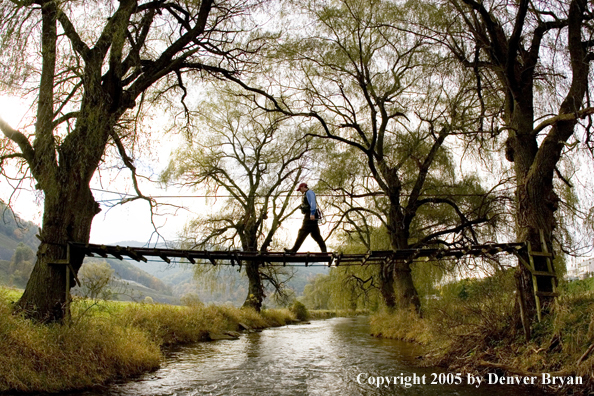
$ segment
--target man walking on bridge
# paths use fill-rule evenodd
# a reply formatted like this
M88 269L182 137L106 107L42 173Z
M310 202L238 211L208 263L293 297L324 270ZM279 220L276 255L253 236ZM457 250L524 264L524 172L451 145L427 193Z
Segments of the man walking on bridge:
M296 190L303 194L303 199L300 208L304 216L303 222L294 245L291 249L283 249L288 253L296 253L308 235L311 234L312 238L317 242L322 252L327 252L327 249L323 238L322 238L318 224L318 219L316 216L316 209L317 209L315 193L309 189L306 183L301 183Z

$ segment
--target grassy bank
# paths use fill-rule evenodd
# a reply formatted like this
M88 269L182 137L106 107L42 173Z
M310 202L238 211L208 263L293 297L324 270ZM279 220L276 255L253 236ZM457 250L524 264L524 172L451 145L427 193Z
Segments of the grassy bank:
M424 366L444 366L450 371L479 374L494 373L524 376L536 375L540 378L541 373L550 373L557 376L582 376L584 383L583 387L574 385L542 387L554 392L564 394L587 394L594 386L594 285L591 280L562 285L558 306L539 323L534 326L531 340L527 343L521 325L514 319L515 305L513 274L503 274L499 277L453 285L443 290L441 300L429 300L425 306L423 319L410 312L389 315L385 313L374 315L371 320L372 332L377 336L407 340L424 344L430 352L418 362Z
M309 318L314 320L321 319L327 319L337 317L348 317L364 315L368 315L371 313L367 310L363 310L357 309L359 310L309 310Z
M118 378L130 377L158 368L162 358L161 349L165 345L200 341L209 339L209 335L240 330L240 323L256 329L282 325L295 321L295 315L289 310L266 310L260 314L252 310L239 309L227 306L208 306L198 305L187 307L153 304L103 302L96 304L83 300L75 301L72 306L72 321L71 325L37 325L12 313L11 302L18 299L20 292L10 289L0 289L0 365L0 391L51 392L79 389L110 382Z

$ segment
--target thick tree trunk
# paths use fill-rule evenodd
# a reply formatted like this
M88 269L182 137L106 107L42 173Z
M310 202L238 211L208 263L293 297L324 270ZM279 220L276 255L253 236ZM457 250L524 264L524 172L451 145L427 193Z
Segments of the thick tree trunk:
M552 175L543 178L535 177L532 173L528 173L525 178L517 177L522 182L518 183L516 195L517 201L517 210L516 217L518 229L518 240L522 242L529 242L533 251L542 251L541 233L543 234L548 252L553 252L552 239L556 221L554 216L558 206L558 198L553 188ZM525 299L525 309L524 316L532 323L536 317L536 302L532 274L524 264L520 263L518 267L517 285ZM534 255L533 260L536 271L548 272L547 258ZM546 277L538 277L538 291L552 292L551 278ZM546 312L553 301L552 297L540 297L541 308ZM525 262L529 262L527 251L522 258Z
M246 298L242 307L247 308L252 308L259 312L261 311L263 299L264 299L264 291L261 277L259 269L259 262L250 261L246 263L245 269L249 284L248 290L248 294Z
M389 310L393 310L396 306L395 282L394 281L394 265L390 263L380 265L380 276L379 278L380 290L384 303Z
M242 307L247 308L252 308L260 313L264 297L264 290L260 268L260 262L248 261L245 265L245 269L248 280L248 292L246 298ZM252 200L250 204L251 209L244 215L243 226L240 233L243 251L258 251L258 227L256 223L256 209Z
M553 252L552 243L552 230L555 226L555 222L552 218L554 211L549 208L543 208L541 204L523 202L521 199L518 204L520 212L518 215L520 222L519 236L518 240L524 242L529 242L533 251L542 251L542 245L540 235L542 231L548 252ZM537 316L537 308L531 271L523 263L519 263L517 270L518 273L516 277L517 285L520 295L524 295L524 315L527 321L531 323L534 322ZM550 277L540 276L537 279L537 289L542 292L552 292L553 289ZM537 271L548 272L548 265L545 257L537 256L533 256L534 269ZM554 300L554 297L542 296L539 299L542 312L548 312ZM524 261L528 263L529 259L527 252L521 256Z
M395 307L402 310L408 310L412 308L419 313L421 308L418 293L413 283L412 272L409 263L400 260L386 268L382 268L382 273L389 271L391 274L391 278L387 277L386 280L391 282L391 285L383 285L383 279L381 284L382 292L386 305L390 308ZM408 240L409 232L404 221L404 217L401 212L401 208L399 204L392 202L390 207L389 218L389 228L391 244L393 250L404 249L408 248ZM388 296L388 294L384 295L384 288L390 288L392 292L392 296ZM388 298L393 298L392 306L388 305Z
M517 210L516 215L517 237L518 241L530 243L532 250L541 252L542 246L540 234L542 233L549 252L553 252L552 239L556 224L555 213L558 207L558 197L554 191L553 180L553 174L558 157L553 155L543 156L538 150L546 150L547 147L538 148L536 140L532 133L532 109L527 103L522 106L516 104L513 124L519 133L510 137L507 142L508 148L507 159L513 161L516 178L516 204ZM537 308L531 271L524 264L520 262L517 268L516 282L520 295L524 296L524 316L527 323L532 323L536 320ZM548 272L546 257L536 256L533 259L536 271ZM551 279L547 277L538 277L538 290L548 292L552 291ZM551 297L540 297L541 307L546 313L553 300ZM526 251L521 258L528 263L530 259Z
M67 250L66 246L69 241L88 243L90 234L92 220L99 211L99 207L92 195L88 185L72 184L65 183L65 190L55 194L46 194L44 205L43 227L40 232L41 243L37 253L37 260L23 295L16 305L16 309L24 312L27 317L43 323L54 322L61 322L68 312L67 298L66 281L66 266L62 264L53 264L66 259ZM70 258L72 269L77 273L83 261L83 256L72 251ZM71 273L70 286L74 286L74 274Z
M408 310L413 309L418 313L420 313L421 304L418 294L413 282L412 271L409 263L402 260L398 260L394 268L395 278L395 289L397 292L397 298L398 308Z

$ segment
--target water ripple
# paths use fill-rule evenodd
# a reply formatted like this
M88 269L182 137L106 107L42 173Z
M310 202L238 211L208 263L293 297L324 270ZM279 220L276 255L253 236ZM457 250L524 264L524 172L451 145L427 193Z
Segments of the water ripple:
M469 386L456 386L416 385L407 388L403 385L394 385L378 388L367 383L359 384L356 377L363 372L375 376L425 375L429 378L434 369L413 368L411 363L420 352L414 345L393 340L370 338L367 318L354 318L337 318L300 325L268 329L258 333L243 334L239 340L224 340L176 347L168 352L165 361L159 370L131 381L115 384L99 391L87 391L76 395L81 396L110 395L115 396L137 396L254 395L338 395L499 395L503 393L537 396L537 393L509 387L483 386L477 389Z

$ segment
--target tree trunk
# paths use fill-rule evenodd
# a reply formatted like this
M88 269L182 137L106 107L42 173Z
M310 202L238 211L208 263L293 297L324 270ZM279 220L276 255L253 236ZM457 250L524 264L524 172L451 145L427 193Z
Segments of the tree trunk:
M528 81L522 75L513 77L509 75L501 80L503 87L511 81L517 81L516 85L507 85L508 91L506 109L510 134L507 143L506 158L514 163L517 186L516 196L517 202L517 217L518 241L530 242L532 249L538 251L542 250L540 232L549 252L553 253L553 232L556 225L555 216L559 200L554 190L553 176L565 144L574 132L577 119L555 122L538 148L537 135L533 133L534 121L533 94L533 73L526 74L531 77ZM559 109L559 115L576 114L582 107L589 80L589 63L592 55L583 41L583 22L587 17L587 2L583 0L571 0L567 16L567 39L572 76L569 90ZM530 271L522 263L518 267L518 288L525 297L526 321L533 322L536 315L536 303ZM538 277L538 291L551 291L552 287L550 277ZM534 265L536 271L548 271L546 258L535 256ZM542 309L546 312L552 301L552 297L540 298ZM521 82L522 91L513 90ZM535 65L529 64L525 66L533 70ZM515 68L507 68L511 72ZM524 260L529 261L526 254Z
M402 310L407 310L412 307L417 313L420 313L420 300L416 289L413 282L412 274L410 263L400 260L386 268L382 269L382 273L389 270L392 276L385 279L391 281L391 285L385 285L386 288L390 287L392 292L392 296L384 295L384 288L383 281L381 287L386 305L390 308L387 298L393 298L392 306ZM391 244L393 250L404 249L408 248L408 240L409 232L405 223L400 204L393 201L390 206L389 219L389 228Z
M529 242L533 251L542 251L542 246L540 234L542 232L549 252L553 252L552 242L554 229L556 225L555 212L558 207L558 197L554 191L553 180L553 171L558 160L555 155L539 156L539 149L535 137L531 134L533 121L532 108L527 104L520 105L516 103L513 124L519 133L510 137L507 142L508 148L507 159L513 161L517 184L516 191L517 210L516 215L517 237L519 242ZM537 309L531 271L523 264L519 262L516 279L518 289L524 297L524 316L529 323L533 323L537 315ZM546 257L534 256L533 260L536 271L548 272ZM538 277L538 290L548 292L552 291L551 279L547 277ZM552 297L541 297L541 307L545 312L553 301ZM527 251L521 257L526 263L530 260Z
M67 303L66 278L66 265L52 264L67 258L67 242L71 241L85 243L89 243L91 224L94 217L99 211L99 205L95 202L88 184L72 183L64 183L66 188L55 194L46 194L44 205L43 227L40 232L41 243L37 253L37 259L24 293L16 305L16 309L24 312L27 317L42 323L61 322L68 313L69 307ZM71 251L70 262L73 270L77 273L81 266L84 256ZM74 274L71 273L70 286L74 286Z
M418 294L413 282L412 271L409 263L402 260L396 262L394 269L395 277L395 289L397 292L397 308L406 310L413 309L418 313L420 313L421 304Z
M264 291L261 273L260 272L260 263L256 261L247 261L245 267L246 274L248 278L248 292L246 298L242 307L247 308L252 308L260 313L264 296ZM258 227L256 223L256 211L254 202L252 199L249 203L250 208L246 212L243 221L243 226L239 233L244 251L258 251ZM254 193L249 196L255 196Z
M554 216L558 206L558 198L552 187L552 174L549 182L536 180L532 177L527 179L517 187L517 204L518 210L516 215L518 228L518 240L522 242L529 242L533 251L542 251L542 244L540 235L542 231L548 252L553 252L552 239L556 222ZM525 297L525 316L532 323L535 319L537 314L536 309L536 300L534 294L534 288L531 271L521 262L518 266L517 286ZM535 271L548 272L547 257L533 256ZM552 285L549 277L537 277L539 291L552 292ZM540 297L541 309L546 312L553 301L553 297ZM527 251L522 258L525 262L529 262Z
M251 261L246 263L245 269L249 284L248 290L248 294L246 298L242 307L245 308L252 308L259 312L261 311L263 299L264 299L264 292L262 284L262 281L259 269L259 262Z
M396 297L394 285L395 285L394 278L394 267L392 263L387 263L380 266L380 275L379 280L380 286L380 290L384 303L389 310L393 310L396 306Z

